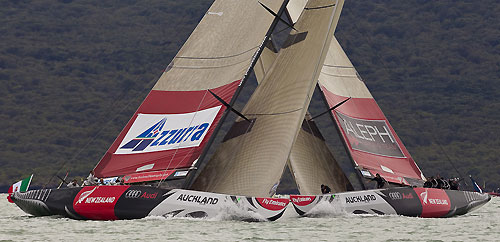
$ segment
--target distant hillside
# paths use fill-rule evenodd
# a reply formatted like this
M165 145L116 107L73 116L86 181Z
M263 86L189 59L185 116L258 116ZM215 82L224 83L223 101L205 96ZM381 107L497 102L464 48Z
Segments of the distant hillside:
M49 176L59 169L63 175L69 168L72 175L86 175L94 166L120 131L211 4L211 0L191 0L188 4L179 0L112 0L108 1L86 0L3 1L0 15L3 22L0 29L0 124L5 129L0 138L0 186L6 186L35 172L34 185L43 185ZM336 35L400 137L426 175L457 176L454 165L462 175L471 174L490 189L500 187L500 150L500 113L500 2L490 0L478 1L382 1L359 0L346 1ZM318 120L335 153L343 162L344 168L349 166L343 150L334 138L335 134L327 118ZM315 103L311 111L316 114L325 107Z

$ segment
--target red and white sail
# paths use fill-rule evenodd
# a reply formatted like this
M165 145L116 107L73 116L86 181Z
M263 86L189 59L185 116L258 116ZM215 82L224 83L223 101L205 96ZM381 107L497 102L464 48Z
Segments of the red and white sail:
M252 60L272 22L274 17L255 0L240 1L236 0L216 0L178 53L172 61L149 94L103 157L94 170L96 177L106 177L128 175L124 177L141 182L148 177L152 180L160 180L169 175L183 177L187 175L186 170L196 163L213 133L226 108L209 91L211 91L228 103L232 98L250 66ZM266 0L260 2L277 12L283 1Z
M389 182L408 185L421 183L425 178L422 173L381 110L336 39L332 42L319 78L319 85L330 108L349 98L349 100L331 112L343 138L351 158L364 176L371 177L378 173Z

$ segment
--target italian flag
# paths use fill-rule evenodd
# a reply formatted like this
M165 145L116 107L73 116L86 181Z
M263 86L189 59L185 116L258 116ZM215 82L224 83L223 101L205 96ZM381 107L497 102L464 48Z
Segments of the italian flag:
M14 193L17 192L26 192L28 189L33 175L31 175L31 176L20 181L12 185L11 186L8 191L8 195L9 194L7 198L9 202L13 203L13 202L10 196Z

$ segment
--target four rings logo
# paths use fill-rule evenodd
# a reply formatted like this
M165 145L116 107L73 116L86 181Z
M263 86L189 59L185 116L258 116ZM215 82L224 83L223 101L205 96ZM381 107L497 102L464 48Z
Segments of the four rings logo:
M391 192L388 194L391 199L395 200L399 200L403 199L403 197L401 193L399 192Z
M138 190L128 190L125 194L125 198L138 198L142 195L142 191Z
M154 199L157 197L158 193L159 192L154 193L142 192L144 191L136 190L128 190L125 194L125 198L138 199Z

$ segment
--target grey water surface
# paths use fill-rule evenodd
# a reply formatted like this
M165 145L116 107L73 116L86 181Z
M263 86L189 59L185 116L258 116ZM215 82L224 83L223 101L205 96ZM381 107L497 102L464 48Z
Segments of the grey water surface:
M0 194L0 241L128 241L132 240L151 241L500 241L500 198L494 198L484 206L466 215L457 217L435 219L394 216L353 215L336 212L330 213L326 217L316 218L290 218L273 222L256 222L252 223L223 219L185 219L154 217L136 220L106 221L80 221L58 217L33 217L26 214L14 204L9 203L6 199L7 194Z

